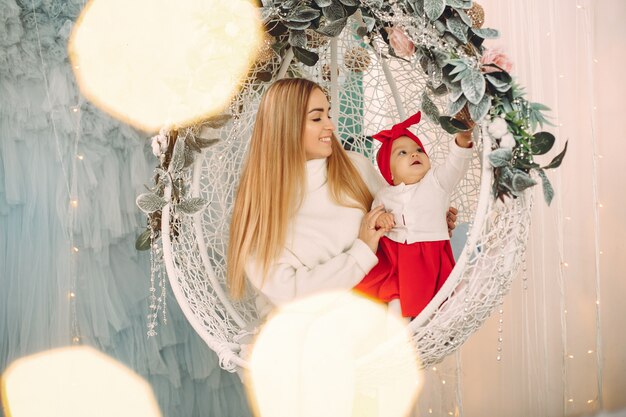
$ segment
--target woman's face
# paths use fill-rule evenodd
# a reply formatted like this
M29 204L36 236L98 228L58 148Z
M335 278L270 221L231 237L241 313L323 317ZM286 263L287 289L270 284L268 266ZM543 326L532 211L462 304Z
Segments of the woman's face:
M335 128L330 118L330 105L324 93L320 89L315 88L310 95L308 103L302 138L307 160L328 158L332 152L332 133Z

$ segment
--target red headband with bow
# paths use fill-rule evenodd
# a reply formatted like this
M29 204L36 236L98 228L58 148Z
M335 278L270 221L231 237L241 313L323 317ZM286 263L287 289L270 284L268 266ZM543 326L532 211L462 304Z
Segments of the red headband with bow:
M408 130L408 127L415 125L421 120L421 112L416 113L404 121L394 125L391 129L382 131L374 135L373 138L379 140L382 144L377 154L377 161L381 174L389 184L393 185L390 163L391 152L393 143L398 137L407 136L419 145L425 153L424 147L418 137Z

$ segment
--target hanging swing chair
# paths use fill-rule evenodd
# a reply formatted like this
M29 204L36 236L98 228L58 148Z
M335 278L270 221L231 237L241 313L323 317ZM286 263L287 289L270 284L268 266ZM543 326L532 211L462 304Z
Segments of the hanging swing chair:
M454 33L459 22L465 24L472 1L448 1L439 17L433 17L433 11L419 9L436 1L399 2L355 2L334 0L325 2L356 13L343 18L339 35L327 7L321 7L325 20L306 8L301 14L317 15L316 27L293 20L275 2L262 8L267 27L281 23L289 30L274 37L287 42L281 46L269 37L254 66L229 106L231 120L220 128L183 129L178 132L179 141L189 135L220 140L197 155L191 169L184 171L179 177L190 197L203 198L208 204L194 215L185 215L176 204L169 203L162 208L161 229L164 265L177 301L190 323L210 348L218 354L222 368L232 371L247 364L240 351L242 340L261 320L252 291L240 301L232 301L227 292L225 266L229 225L237 184L260 98L272 81L284 77L304 77L319 83L329 95L337 125L336 133L347 149L360 152L374 162L377 146L369 136L419 110L425 115L416 132L424 142L434 166L444 160L453 136L442 128L437 109L447 107L451 115L459 111L467 101L446 78L434 64L438 51L447 51L460 60L477 61L467 54L470 35L476 37L472 50L481 51L482 38L492 36L491 30L466 27L463 33ZM465 245L449 278L429 304L409 325L423 366L436 364L463 344L500 304L523 260L530 218L531 199L524 190L502 188L492 153L499 145L488 133L486 115L493 106L482 109L470 104L471 114L482 113L474 130L475 153L469 172L453 194L451 205L459 209L458 223L468 223ZM416 48L414 56L401 58L390 48L382 27L402 27ZM171 201L172 187L165 187L165 201ZM495 81L489 88L505 89ZM448 19L447 29L438 24Z

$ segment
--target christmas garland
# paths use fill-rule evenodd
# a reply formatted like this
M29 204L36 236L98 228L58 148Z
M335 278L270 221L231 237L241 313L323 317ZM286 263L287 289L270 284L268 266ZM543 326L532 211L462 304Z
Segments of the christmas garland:
M545 173L546 169L557 168L563 160L567 146L548 164L542 167L533 158L551 151L556 139L551 133L536 130L549 123L544 114L549 108L539 103L528 102L523 91L514 81L505 65L508 59L502 54L483 47L484 40L499 37L498 30L483 28L484 12L480 5L470 0L272 0L263 2L262 15L267 33L273 39L265 44L282 56L289 47L298 61L307 66L314 66L320 58L315 51L307 48L312 38L319 36L331 38L340 35L347 24L350 16L357 15L361 25L356 32L365 42L370 44L378 34L388 46L388 55L402 59L414 60L428 76L428 91L422 95L422 112L450 134L469 129L470 121L485 123L499 147L488 156L494 170L494 197L516 197L527 188L536 184L530 173L535 172L542 181L545 201L550 205L554 191ZM442 115L430 95L446 95L449 100L447 115Z

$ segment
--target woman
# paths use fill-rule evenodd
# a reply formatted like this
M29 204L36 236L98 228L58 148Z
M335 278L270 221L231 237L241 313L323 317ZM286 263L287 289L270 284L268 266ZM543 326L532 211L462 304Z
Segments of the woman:
M353 288L377 263L376 252L379 240L389 229L374 227L376 220L384 211L382 206L370 210L373 196L385 182L364 156L344 150L334 134L334 126L330 118L330 105L321 88L313 82L303 79L284 79L276 82L268 89L261 101L252 135L248 157L244 165L233 212L228 252L228 277L231 294L237 299L245 293L246 277L274 306L321 291Z

